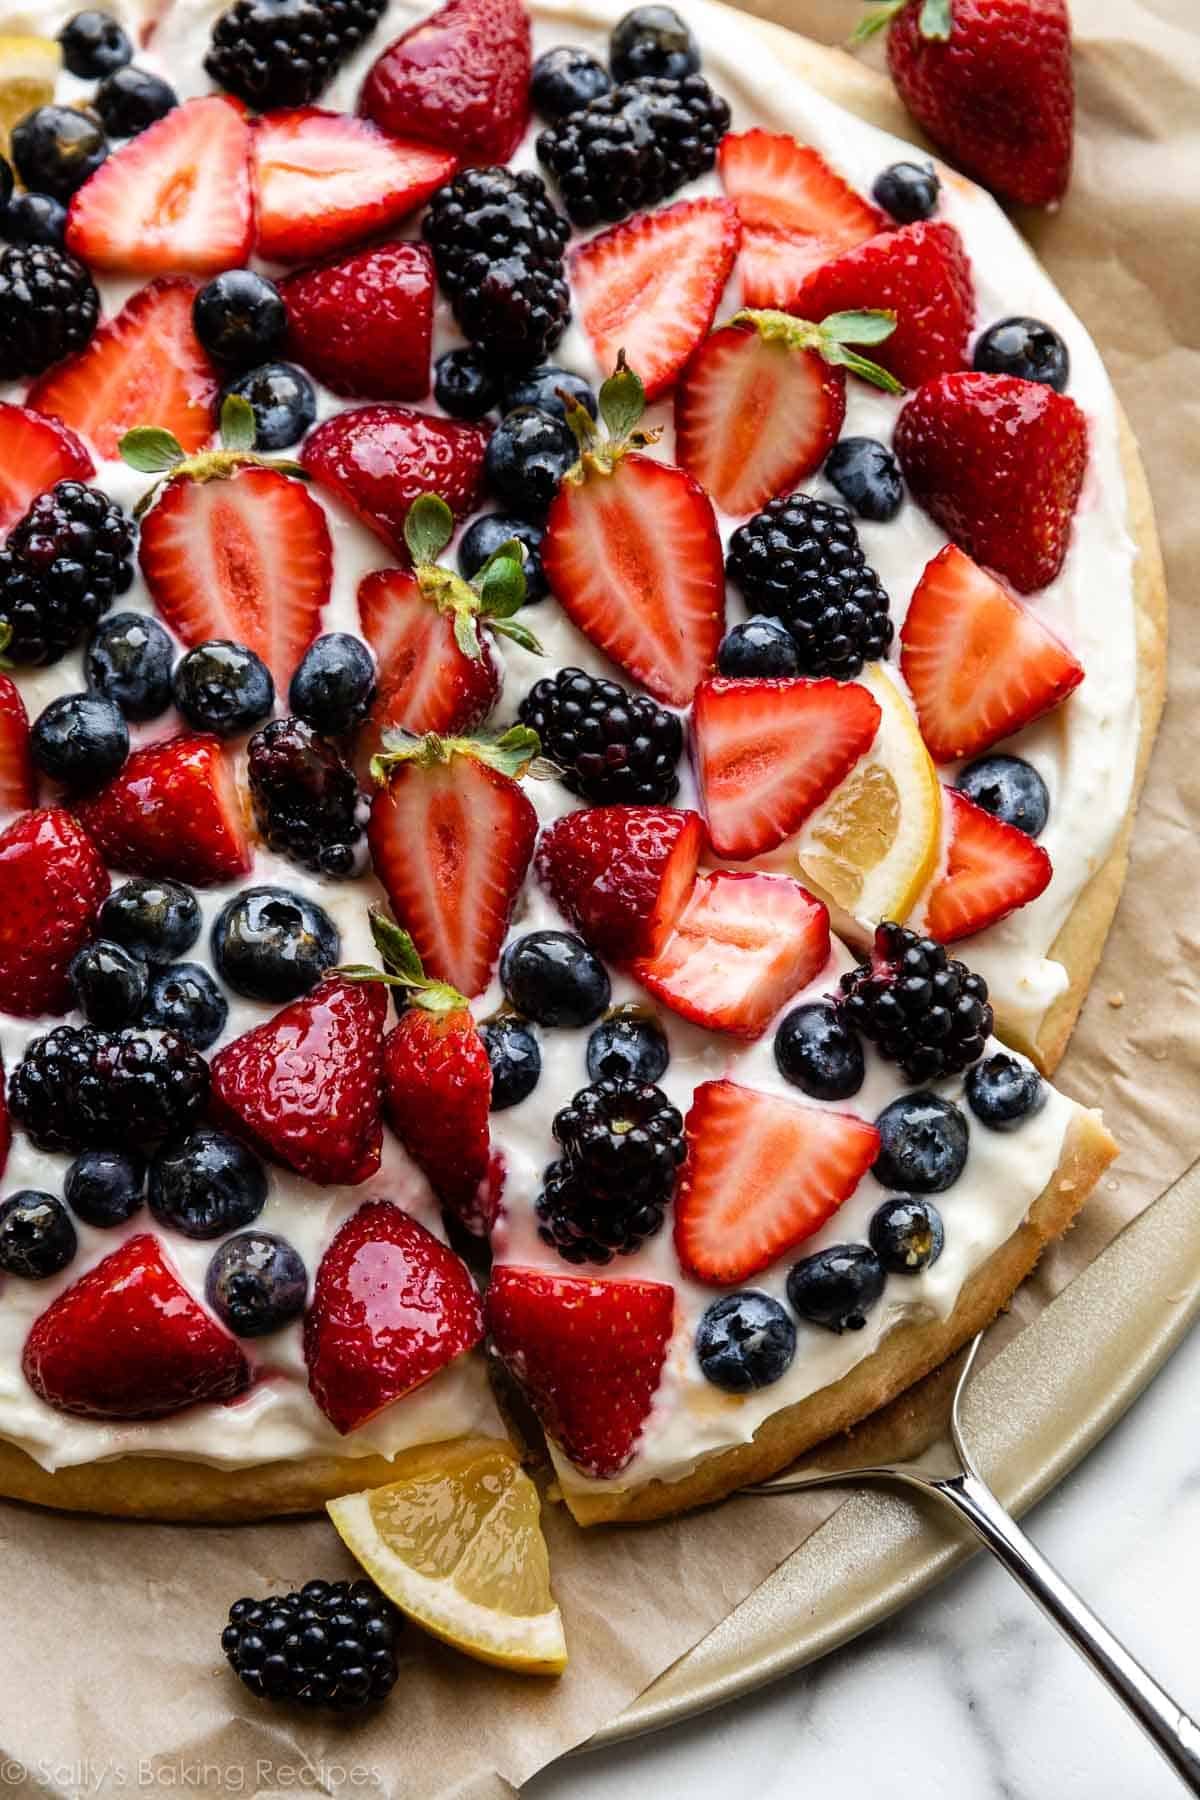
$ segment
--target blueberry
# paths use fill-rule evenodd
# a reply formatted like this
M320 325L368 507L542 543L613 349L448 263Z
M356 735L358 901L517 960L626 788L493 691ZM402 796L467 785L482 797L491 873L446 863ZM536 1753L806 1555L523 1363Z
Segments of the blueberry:
M60 248L64 247L67 216L67 208L51 195L33 192L21 192L13 195L0 218L0 236L14 244L50 246Z
M668 1066L670 1058L669 1042L660 1025L650 1016L628 1010L600 1022L590 1034L587 1049L587 1067L589 1078L594 1082L606 1078L623 1078L651 1085L657 1084Z
M480 1025L479 1030L488 1054L492 1073L491 1111L503 1110L522 1102L536 1088L541 1072L541 1053L537 1037L524 1021L513 1016L504 1015Z
M1014 1131L1025 1118L1040 1110L1046 1100L1046 1087L1037 1071L1027 1062L1007 1052L997 1052L972 1067L967 1074L965 1084L966 1099L971 1110L982 1123L996 1131Z
M800 655L795 641L786 627L776 619L766 616L755 616L732 627L723 638L718 649L717 665L720 675L738 678L788 679L801 674Z
M11 165L4 156L0 155L0 210L7 206L13 195L15 179Z
M505 411L521 407L534 407L565 421L567 409L561 395L565 393L584 407L593 419L597 418L598 405L596 395L586 380L573 372L554 365L543 365L517 375L505 388Z
M109 145L97 120L84 112L64 105L47 104L30 111L11 130L10 143L12 162L26 187L65 202L106 159Z
M287 311L276 284L252 270L241 268L224 271L206 284L195 296L192 311L195 334L204 349L219 363L241 370L259 366L280 348L287 331Z
M185 654L175 669L172 686L175 703L184 718L196 728L228 737L248 731L271 714L274 703L274 683L269 669L253 651L228 639L205 642Z
M967 765L958 776L955 786L969 799L997 818L1036 839L1045 827L1049 814L1049 794L1044 780L1035 768L1022 758L1004 753L979 758Z
M70 1263L76 1252L77 1236L68 1212L59 1199L47 1193L34 1190L20 1190L0 1205L0 1269L12 1275L34 1280L48 1278L58 1273Z
M212 954L218 974L236 993L252 999L281 1003L297 998L315 986L327 968L337 962L340 952L340 935L329 915L316 903L278 886L259 886L243 890L224 906L213 924L211 935Z
M844 1099L860 1091L866 1071L862 1043L835 1005L828 1002L812 1002L800 1005L786 1015L776 1032L774 1050L776 1064L785 1079L811 1097L829 1101Z
M97 927L101 935L122 945L144 961L155 962L170 961L183 955L199 938L202 921L200 908L194 894L180 883L167 879L134 878L112 892L101 906Z
M1070 371L1069 352L1063 339L1047 324L1034 318L1014 316L998 322L981 334L974 348L973 365L976 370L994 374L1012 376L1044 384L1061 393L1067 386Z
M782 1377L793 1360L796 1343L796 1328L782 1304L766 1294L751 1290L723 1295L706 1308L697 1329L695 1343L697 1357L706 1380L729 1393L745 1393L767 1387Z
M85 656L85 676L90 690L117 705L128 720L143 722L161 715L171 703L171 681L174 650L170 635L154 617L134 612L122 612L105 617L96 628Z
M277 1331L300 1316L304 1309L307 1292L307 1272L301 1256L286 1240L265 1231L248 1231L230 1238L215 1251L206 1274L205 1290L208 1303L230 1331L242 1338L258 1337Z
M315 423L317 408L316 393L310 380L302 370L287 362L270 362L245 372L225 384L221 395L236 394L247 400L255 416L256 430L255 448L260 452L279 450L295 445Z
M874 1250L862 1244L843 1244L817 1252L794 1264L787 1276L787 1297L794 1311L803 1319L839 1333L864 1328L867 1313L878 1300L885 1286L885 1271Z
M64 65L71 74L84 79L98 79L129 63L134 53L130 39L116 19L106 12L90 9L74 14L61 28L58 35Z
M651 4L640 6L625 14L613 30L610 41L610 64L614 78L620 83L649 76L678 80L700 69L700 53L695 38L678 13L666 5Z
M457 557L460 572L468 579L475 575L491 555L507 541L515 538L525 546L526 555L523 567L526 587L525 594L526 603L534 603L543 599L548 591L540 554L544 531L543 526L503 513L481 515L465 532L458 546Z
M875 1121L882 1143L873 1171L883 1186L907 1192L933 1193L945 1191L959 1178L967 1159L968 1129L966 1117L958 1106L927 1090L901 1096L885 1108Z
M241 1143L210 1126L199 1126L184 1138L165 1145L150 1164L148 1187L149 1208L158 1222L197 1240L214 1238L249 1225L257 1218L265 1204L268 1186L266 1172L256 1156Z
M127 66L108 75L98 86L94 99L95 109L109 135L118 138L129 138L137 135L176 107L178 99L174 89L156 74L134 66Z
M557 930L538 930L512 942L501 957L500 976L507 999L518 1012L542 1025L576 1027L591 1023L607 1009L611 998L611 984L604 966L580 937Z
M78 1005L90 1024L104 1030L115 1030L134 1022L139 1016L147 989L147 967L130 951L118 943L100 938L80 949L69 963L68 977Z
M69 788L82 789L100 785L118 772L128 756L130 745L128 727L120 708L111 700L96 694L71 694L52 700L35 720L30 733L30 753L37 768Z
M533 106L543 119L555 124L586 107L591 100L610 91L613 82L607 71L598 60L580 48L573 46L556 46L540 55L533 64L530 88L530 95Z
M876 179L872 191L874 199L897 223L906 224L929 218L937 205L940 183L932 165L903 161L884 169Z
M434 370L434 398L443 411L456 419L477 420L497 407L500 401L500 383L489 365L473 345L447 351L436 359Z
M493 491L524 514L541 515L549 508L564 475L577 462L579 453L574 436L565 421L536 407L522 406L506 414L490 438L485 457L486 474Z
M141 1016L143 1023L174 1032L198 1050L205 1050L220 1036L228 1017L228 1003L209 971L201 965L193 963L175 963L156 969L150 979Z
M839 441L825 462L824 473L849 507L861 517L876 522L886 522L895 517L903 503L903 485L898 462L890 449L879 441L868 437L848 437Z
M940 1213L930 1201L917 1196L897 1195L886 1200L875 1212L869 1226L869 1241L886 1272L900 1274L916 1274L935 1263L944 1248L944 1228Z
M112 1149L91 1149L83 1151L67 1171L64 1186L65 1198L74 1213L87 1224L103 1229L122 1224L135 1214L142 1205L146 1174L145 1159L137 1152Z
M293 675L289 690L289 704L292 712L320 733L338 737L356 728L367 715L376 694L376 668L370 649L358 638L349 633L337 632L318 637L310 646Z

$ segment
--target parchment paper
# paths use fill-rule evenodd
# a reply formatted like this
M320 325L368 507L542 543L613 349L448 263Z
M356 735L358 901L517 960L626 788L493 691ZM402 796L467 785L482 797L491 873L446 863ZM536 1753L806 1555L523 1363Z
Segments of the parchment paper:
M479 1667L411 1632L398 1689L376 1717L356 1725L288 1713L256 1703L226 1671L217 1644L224 1611L234 1598L350 1569L323 1520L218 1531L67 1519L10 1506L0 1508L0 1789L14 1795L87 1795L162 1789L220 1794L364 1793L414 1800L476 1800L504 1794L618 1712L760 1583L833 1507L816 1497L764 1507L748 1500L661 1527L581 1535L557 1507L547 1514L556 1590L566 1618L573 1664L561 1683L524 1681ZM1193 0L1075 0L1080 137L1074 186L1059 214L1020 221L1101 346L1140 441L1154 491L1172 598L1171 700L1138 821L1131 874L1111 943L1059 1080L1084 1102L1102 1104L1125 1153L1073 1232L1021 1296L1013 1317L1030 1317L1200 1153L1200 921L1191 822L1200 818L1200 762L1190 724L1200 678L1200 356L1200 27ZM859 0L753 0L749 9L831 43L845 39Z

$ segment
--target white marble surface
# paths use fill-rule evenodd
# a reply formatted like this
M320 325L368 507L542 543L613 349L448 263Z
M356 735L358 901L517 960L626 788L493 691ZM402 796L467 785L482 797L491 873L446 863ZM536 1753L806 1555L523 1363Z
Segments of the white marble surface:
M1119 1706L1004 1572L981 1555L919 1604L820 1664L743 1701L662 1734L559 1764L524 1789L525 1800L625 1800L639 1790L706 1800L794 1800L799 1793L883 1800L1173 1800L1185 1791ZM1025 1522L1034 1540L1184 1707L1200 1718L1200 1418L1200 1331L1185 1344L1114 1432Z

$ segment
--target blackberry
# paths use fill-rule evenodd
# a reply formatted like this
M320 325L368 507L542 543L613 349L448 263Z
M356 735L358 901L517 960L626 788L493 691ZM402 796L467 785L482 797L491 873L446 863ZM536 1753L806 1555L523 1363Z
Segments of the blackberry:
M367 810L353 774L334 746L296 717L272 720L251 738L248 749L248 775L257 821L268 846L316 873L339 876L355 874L363 864L363 829Z
M630 1253L659 1229L685 1149L682 1116L662 1091L653 1085L609 1077L579 1092L554 1118L553 1131L566 1154L546 1171L543 1191L536 1205L540 1236L568 1262L608 1263L616 1253Z
M201 1056L173 1032L135 1027L111 1034L88 1027L62 1025L32 1042L14 1071L9 1084L9 1111L39 1148L69 1150L130 1144L185 1131L204 1109L208 1098L209 1070Z
M536 154L556 179L566 212L578 227L616 220L655 205L713 166L717 146L730 124L730 107L697 73L679 80L651 77L625 82L539 134Z
M12 530L0 554L0 616L12 629L6 654L18 664L46 664L58 660L109 609L114 597L127 591L133 579L134 526L124 512L103 493L73 481L64 481L37 497Z
M646 696L632 695L616 682L569 666L537 682L519 706L519 718L538 733L544 755L558 764L565 787L593 804L659 804L671 801L680 786L677 767L684 746L680 719Z
M371 34L384 10L385 0L238 0L217 18L203 67L216 83L260 110L307 105L316 99L347 58Z
M533 170L515 173L501 166L468 169L434 194L421 228L460 329L491 358L525 367L541 361L563 333L570 316L570 297L565 274L564 249L570 231L567 222L551 203L542 179Z
M39 374L60 359L84 346L93 336L99 317L99 296L86 266L71 254L47 242L13 243L0 256L0 381Z
M887 921L877 928L872 958L841 978L839 1004L847 1020L864 1036L872 1040L884 1057L898 1064L910 1082L921 1083L959 1072L981 1058L994 1020L986 982L960 962L948 957L944 946Z
M394 1687L398 1672L395 1650L400 1618L388 1600L370 1580L330 1583L314 1579L297 1592L234 1602L220 1644L233 1670L248 1689L260 1697L348 1711L381 1699Z

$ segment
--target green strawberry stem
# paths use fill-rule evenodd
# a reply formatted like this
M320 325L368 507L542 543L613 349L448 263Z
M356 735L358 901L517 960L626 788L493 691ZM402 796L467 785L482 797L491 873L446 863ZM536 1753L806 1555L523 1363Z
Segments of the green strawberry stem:
M384 732L383 749L370 759L371 778L381 786L386 785L395 769L408 762L426 768L450 763L456 755L472 757L512 779L521 779L540 755L540 741L536 732L526 725L514 725L498 736L471 738L452 738L429 732L422 737L402 730Z
M450 984L426 978L421 959L411 935L377 908L372 908L369 915L373 940L383 965L383 969L367 964L340 965L331 972L345 979L358 982L377 982L406 992L411 1005L436 1014L445 1014L468 1008L467 999Z
M756 328L765 341L781 343L791 349L814 350L830 365L844 367L886 392L897 395L904 391L903 384L878 364L858 354L851 345L882 343L896 328L896 314L889 310L866 310L831 314L818 324L780 311L743 309L733 316L730 325L749 325Z
M170 430L155 426L136 426L125 432L117 447L122 460L140 472L159 476L134 507L134 518L142 517L166 479L184 477L199 482L227 478L243 467L265 467L308 482L310 473L296 460L267 458L255 452L256 426L252 408L242 395L228 394L222 405L219 424L221 447L188 456Z
M918 25L921 36L929 41L949 41L952 29L952 0L922 0ZM884 4L875 7L862 18L849 39L850 46L854 46L865 42L890 24L910 4L912 0L885 0Z
M628 451L647 448L661 436L659 429L640 429L640 423L646 404L644 386L639 376L629 367L622 349L613 372L601 386L599 393L599 413L605 436L582 402L564 391L559 394L566 408L567 421L580 448L580 459L567 473L563 480L577 484L585 479L589 473L611 474Z
M523 566L527 549L516 538L505 540L490 556L469 582L437 561L454 534L454 517L447 503L434 493L420 495L410 508L404 523L404 536L421 592L443 613L452 617L456 644L462 653L476 662L484 656L478 628L480 622L535 654L543 654L540 642L528 628L512 618L524 603L527 590Z

